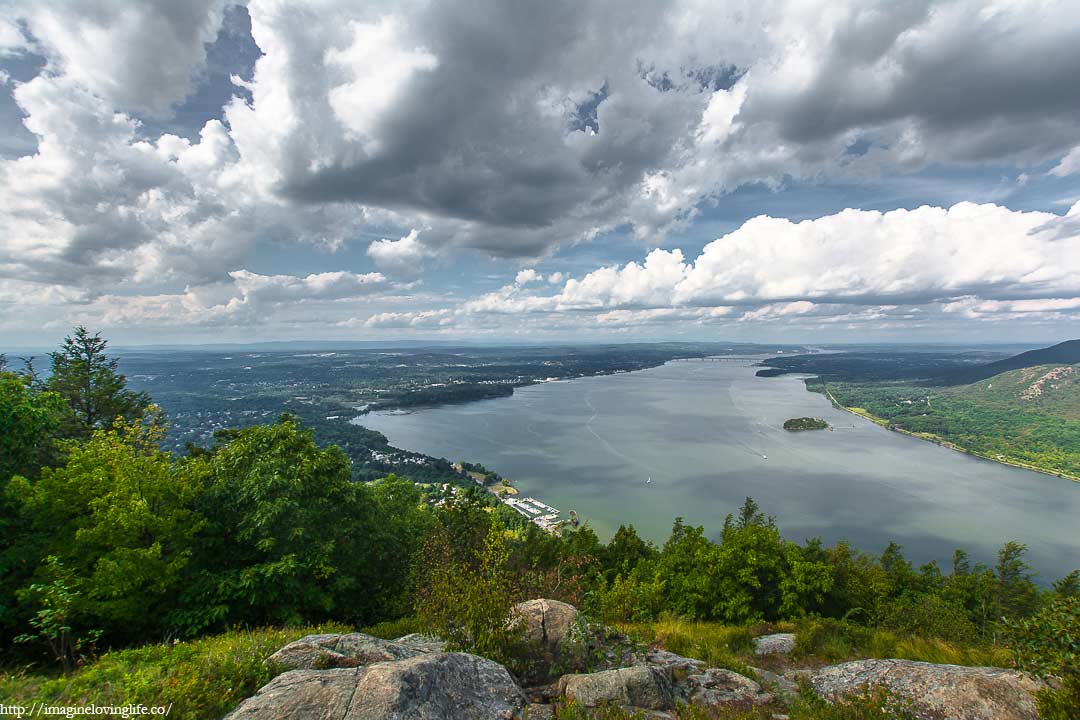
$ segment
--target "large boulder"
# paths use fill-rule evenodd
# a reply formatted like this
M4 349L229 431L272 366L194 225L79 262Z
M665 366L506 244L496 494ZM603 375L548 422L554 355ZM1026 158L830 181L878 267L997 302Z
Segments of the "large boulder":
M226 720L508 720L521 715L526 705L526 699L505 668L491 660L464 653L430 653L398 661L378 663L366 667L290 671L278 676L227 716Z
M821 668L811 674L810 682L814 690L824 698L832 700L860 691L865 687L882 686L895 696L911 703L916 716L922 720L1038 720L1038 713L1034 693L1045 686L1042 682L1021 672L997 668L942 665L903 660L860 660Z
M691 704L712 708L723 707L735 707L746 708L771 702L774 698L769 694L764 692L758 683L742 675L726 669L710 668L698 674L691 675L676 685L677 694Z
M754 649L755 654L759 656L778 654L789 654L794 650L796 642L796 635L791 633L776 633L757 637L753 639Z
M650 710L673 710L675 699L669 673L664 669L646 665L631 666L589 674L564 675L559 682L559 692L565 699L589 708L607 704Z
M284 670L341 668L354 667L409 658L431 651L417 643L403 643L385 640L361 633L331 634L309 635L286 645L269 658L269 662Z
M529 640L538 644L547 651L554 654L558 652L560 646L569 634L579 612L571 605L556 600L536 599L519 603L514 606L513 614L523 622L526 635Z

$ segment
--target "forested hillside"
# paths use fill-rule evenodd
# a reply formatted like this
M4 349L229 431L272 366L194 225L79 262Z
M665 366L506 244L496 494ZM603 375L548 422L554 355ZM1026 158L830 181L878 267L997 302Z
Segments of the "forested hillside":
M1002 373L973 384L947 387L926 387L903 383L867 383L808 381L808 388L825 391L839 405L877 417L891 428L908 432L996 460L1010 462L1057 474L1080 477L1080 365L1042 365Z

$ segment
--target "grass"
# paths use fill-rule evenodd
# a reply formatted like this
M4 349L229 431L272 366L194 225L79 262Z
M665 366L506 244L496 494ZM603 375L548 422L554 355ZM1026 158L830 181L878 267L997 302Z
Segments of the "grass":
M620 626L621 631L639 638L647 644L657 644L669 651L684 656L704 661L711 667L720 667L753 677L747 661L753 654L753 637L757 634L752 627L729 626L717 623L695 622L676 619L664 619L652 623L632 624Z
M1013 665L1012 654L1008 648L997 646L962 645L934 638L924 638L897 634L887 630L866 627L835 620L817 619L804 619L795 624L797 639L794 654L795 658L814 659L832 663L858 658L894 658L955 665L1009 667Z
M105 653L94 662L65 676L35 674L24 670L0 674L0 697L9 702L29 705L36 702L64 705L116 705L137 704L171 706L170 718L193 720L221 717L277 674L263 661L282 646L308 634L327 632L344 632L348 629L336 623L316 627L278 628L233 631L188 642L151 645L133 649Z
M414 616L408 616L397 620L386 621L360 629L359 631L382 639L393 640L410 634L423 632L422 626L418 618Z
M999 646L965 645L934 638L921 638L836 620L808 618L797 621L755 626L730 626L717 623L688 621L672 618L649 623L621 625L620 629L650 645L657 645L677 654L705 661L710 667L721 667L752 676L749 666L761 664L762 659L754 657L752 638L758 635L777 632L795 632L798 638L792 659L801 664L833 663L862 658L895 658L954 665L1009 667L1013 665L1012 652L1007 648Z

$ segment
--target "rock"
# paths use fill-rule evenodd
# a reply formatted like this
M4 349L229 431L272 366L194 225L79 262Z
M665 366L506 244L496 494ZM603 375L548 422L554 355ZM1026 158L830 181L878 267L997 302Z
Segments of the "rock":
M361 633L309 635L285 646L270 657L269 661L286 670L301 669L320 669L363 666L379 662L399 660L417 656L428 651L414 645L385 640Z
M680 682L690 675L701 672L705 667L706 663L695 659L683 657L665 650L658 650L647 653L645 657L645 662L650 665L665 668L670 674L673 682Z
M227 716L227 720L451 720L511 719L520 716L526 705L526 699L505 668L491 660L463 653L431 653L396 661L349 669L296 670L281 674Z
M564 675L559 682L560 695L585 707L597 707L606 703L631 708L639 708L649 710L670 710L674 708L674 695L669 673L662 668L645 665L636 665L631 667L621 668L588 674Z
M526 720L554 720L555 716L555 709L554 705L549 704L531 703L527 706L525 716Z
M778 633L758 637L753 639L755 654L759 656L778 654L788 654L794 649L796 641L796 635L792 633Z
M1038 714L1034 693L1046 684L1021 672L999 668L941 665L903 660L860 660L822 668L811 674L810 681L813 689L824 698L832 700L860 691L865 686L883 686L892 694L911 703L916 716L922 720L1037 720Z
M556 653L570 631L579 612L573 606L556 600L536 599L516 604L513 612L523 620L527 637L534 642L539 643L547 652Z
M686 698L689 703L710 708L735 706L744 707L767 704L773 700L771 695L762 691L761 686L749 678L729 670L716 668L710 668L699 674L687 676L685 682L678 685L679 694Z
M422 652L444 652L446 648L445 642L437 637L417 633L413 633L393 640L395 644L410 646Z
M789 678L761 668L751 667L751 669L756 676L761 686L773 693L782 697L794 697L798 692L798 686L796 682Z
M235 710L226 716L226 720L341 720L346 716L357 685L357 675L364 670L356 668L340 668L325 670L293 670L279 675L258 691L256 695L246 700Z

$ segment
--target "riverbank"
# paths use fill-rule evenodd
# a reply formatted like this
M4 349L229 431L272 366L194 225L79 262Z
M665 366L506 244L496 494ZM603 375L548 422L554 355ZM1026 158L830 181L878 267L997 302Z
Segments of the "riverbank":
M1060 471L1042 467L1002 456L983 453L964 447L935 435L928 433L917 433L893 426L886 420L872 414L863 408L851 407L840 404L830 391L826 382L822 381L823 394L828 398L833 407L850 413L865 419L893 432L929 442L954 451L1016 468L1038 472L1043 474L1061 478L1080 483L1080 477ZM807 386L808 391L815 392Z

